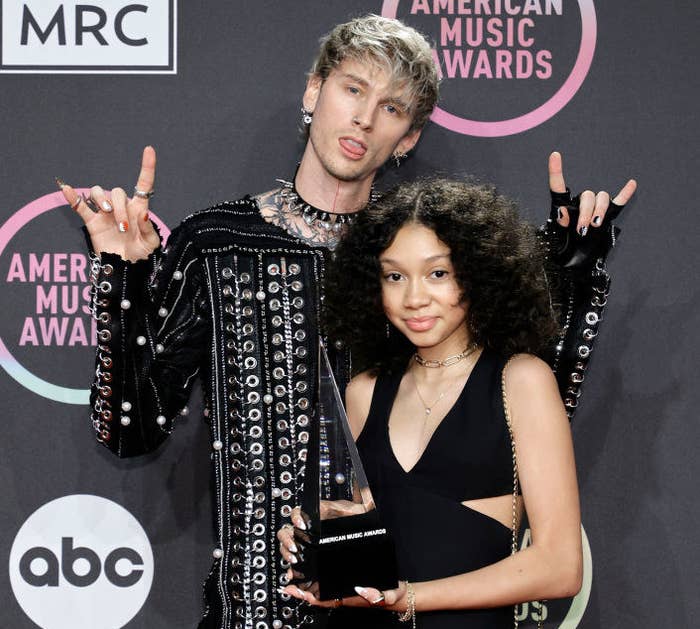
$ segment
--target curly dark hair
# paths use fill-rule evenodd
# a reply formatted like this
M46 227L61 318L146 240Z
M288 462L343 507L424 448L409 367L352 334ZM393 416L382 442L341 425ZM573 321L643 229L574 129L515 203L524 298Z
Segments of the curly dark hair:
M352 351L353 371L403 371L415 347L387 321L382 305L380 254L389 247L401 227L408 223L417 223L428 227L449 247L457 281L465 297L470 299L469 322L472 339L506 357L521 351L544 356L558 330L555 313L550 302L544 268L544 256L534 228L520 219L513 202L498 194L493 187L443 179L427 179L395 187L357 216L337 248L327 271L325 309L326 327L332 337L344 340Z

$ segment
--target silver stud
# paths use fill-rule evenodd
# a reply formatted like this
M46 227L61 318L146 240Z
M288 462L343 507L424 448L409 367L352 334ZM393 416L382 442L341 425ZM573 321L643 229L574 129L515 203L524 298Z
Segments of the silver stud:
M164 350L164 346L161 344L157 344L155 348L155 352L158 353L162 353Z
M158 311L158 315L163 318L164 316L165 318L168 314L168 310L165 307L161 307Z
M294 263L291 263L288 268L289 274L294 275L300 273L301 269L301 268L298 264Z
M263 399L264 403L269 405L270 404L273 402L273 396L270 394L265 394L263 397Z
M166 421L167 421L165 416L161 415L159 415L156 419L156 423L160 426L161 426L165 425Z
M242 283L249 283L251 279L250 273L244 272L240 274L239 278Z
M233 271L229 268L227 267L222 270L222 276L226 279L228 279L232 277L233 273Z
M265 300L266 296L266 294L264 291L260 290L261 291L256 292L256 299L261 302Z
M335 476L335 482L340 485L344 484L345 482L345 475L341 473L337 473Z
M180 410L179 414L182 416L187 416L189 413L189 408L186 406L185 406Z
M590 325L594 325L598 323L599 322L599 318L598 314L592 311L587 313L586 312L585 319L587 324Z
M183 277L183 273L180 271L178 270L173 273L173 279L180 281Z
M213 449L217 451L221 450L223 446L223 445L222 441L218 440L215 440L212 444Z
M277 619L275 619L274 621L273 619L272 625L273 629L282 629L283 625L283 623L281 620Z
M253 294L251 290L250 289L246 289L242 291L242 298L246 300L251 300L253 296Z
M343 349L344 345L343 341L341 340L336 340L334 343L336 349L341 350Z
M213 557L216 559L221 559L223 556L223 550L219 548L215 548L212 553Z
M132 407L131 403L127 401L123 401L121 405L121 409L126 412L130 411Z
M125 299L120 302L120 307L124 310L128 310L131 306L131 302L127 299Z
M276 311L280 309L281 307L281 303L279 299L272 299L269 304L269 306L272 311Z
M131 421L130 417L126 416L122 416L120 422L122 426L128 426L131 422Z
M282 490L276 487L272 489L271 494L273 498L278 498L281 496L282 492Z
M142 346L146 344L146 338L143 336L138 336L136 339L136 341L137 345Z

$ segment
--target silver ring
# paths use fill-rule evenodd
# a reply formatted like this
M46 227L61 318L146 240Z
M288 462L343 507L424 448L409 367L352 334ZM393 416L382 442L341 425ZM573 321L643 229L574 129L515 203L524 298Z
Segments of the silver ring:
M372 601L370 601L370 605L374 606L384 602L385 600L385 596L382 594L380 594L380 596L374 600Z
M135 187L134 188L134 196L144 199L148 200L149 199L155 194L154 190L147 191L143 191Z

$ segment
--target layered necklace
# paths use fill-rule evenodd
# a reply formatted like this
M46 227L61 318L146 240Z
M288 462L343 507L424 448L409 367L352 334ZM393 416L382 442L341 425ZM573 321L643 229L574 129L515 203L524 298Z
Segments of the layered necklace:
M280 196L286 203L291 213L296 216L300 216L306 224L313 229L320 229L337 236L345 224L350 224L361 209L347 213L338 213L326 211L316 207L304 200L296 188L294 182L281 179L276 179L281 185ZM370 192L369 202L374 202L380 197L372 185Z
M441 360L427 360L422 357L416 352L413 357L416 363L423 367L430 368L444 368L459 363L475 352L479 347L476 342L471 342L461 353L449 356ZM439 395L431 404L428 404L419 389L417 381L414 375L413 381L416 392L424 408L424 419L427 421L428 416L431 415L433 408L456 386L457 380L450 385L443 391Z

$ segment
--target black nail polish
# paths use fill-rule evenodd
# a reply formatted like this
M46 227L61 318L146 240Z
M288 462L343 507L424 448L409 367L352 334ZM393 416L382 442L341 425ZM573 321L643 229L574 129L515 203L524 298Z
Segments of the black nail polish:
M560 221L561 220L563 215L562 210L562 208L558 207L557 210L557 217Z
M582 226L579 231L579 232L582 237L586 235L588 231L588 227L586 226Z
M593 224L597 226L601 223L601 217L599 216L595 216L592 221Z

